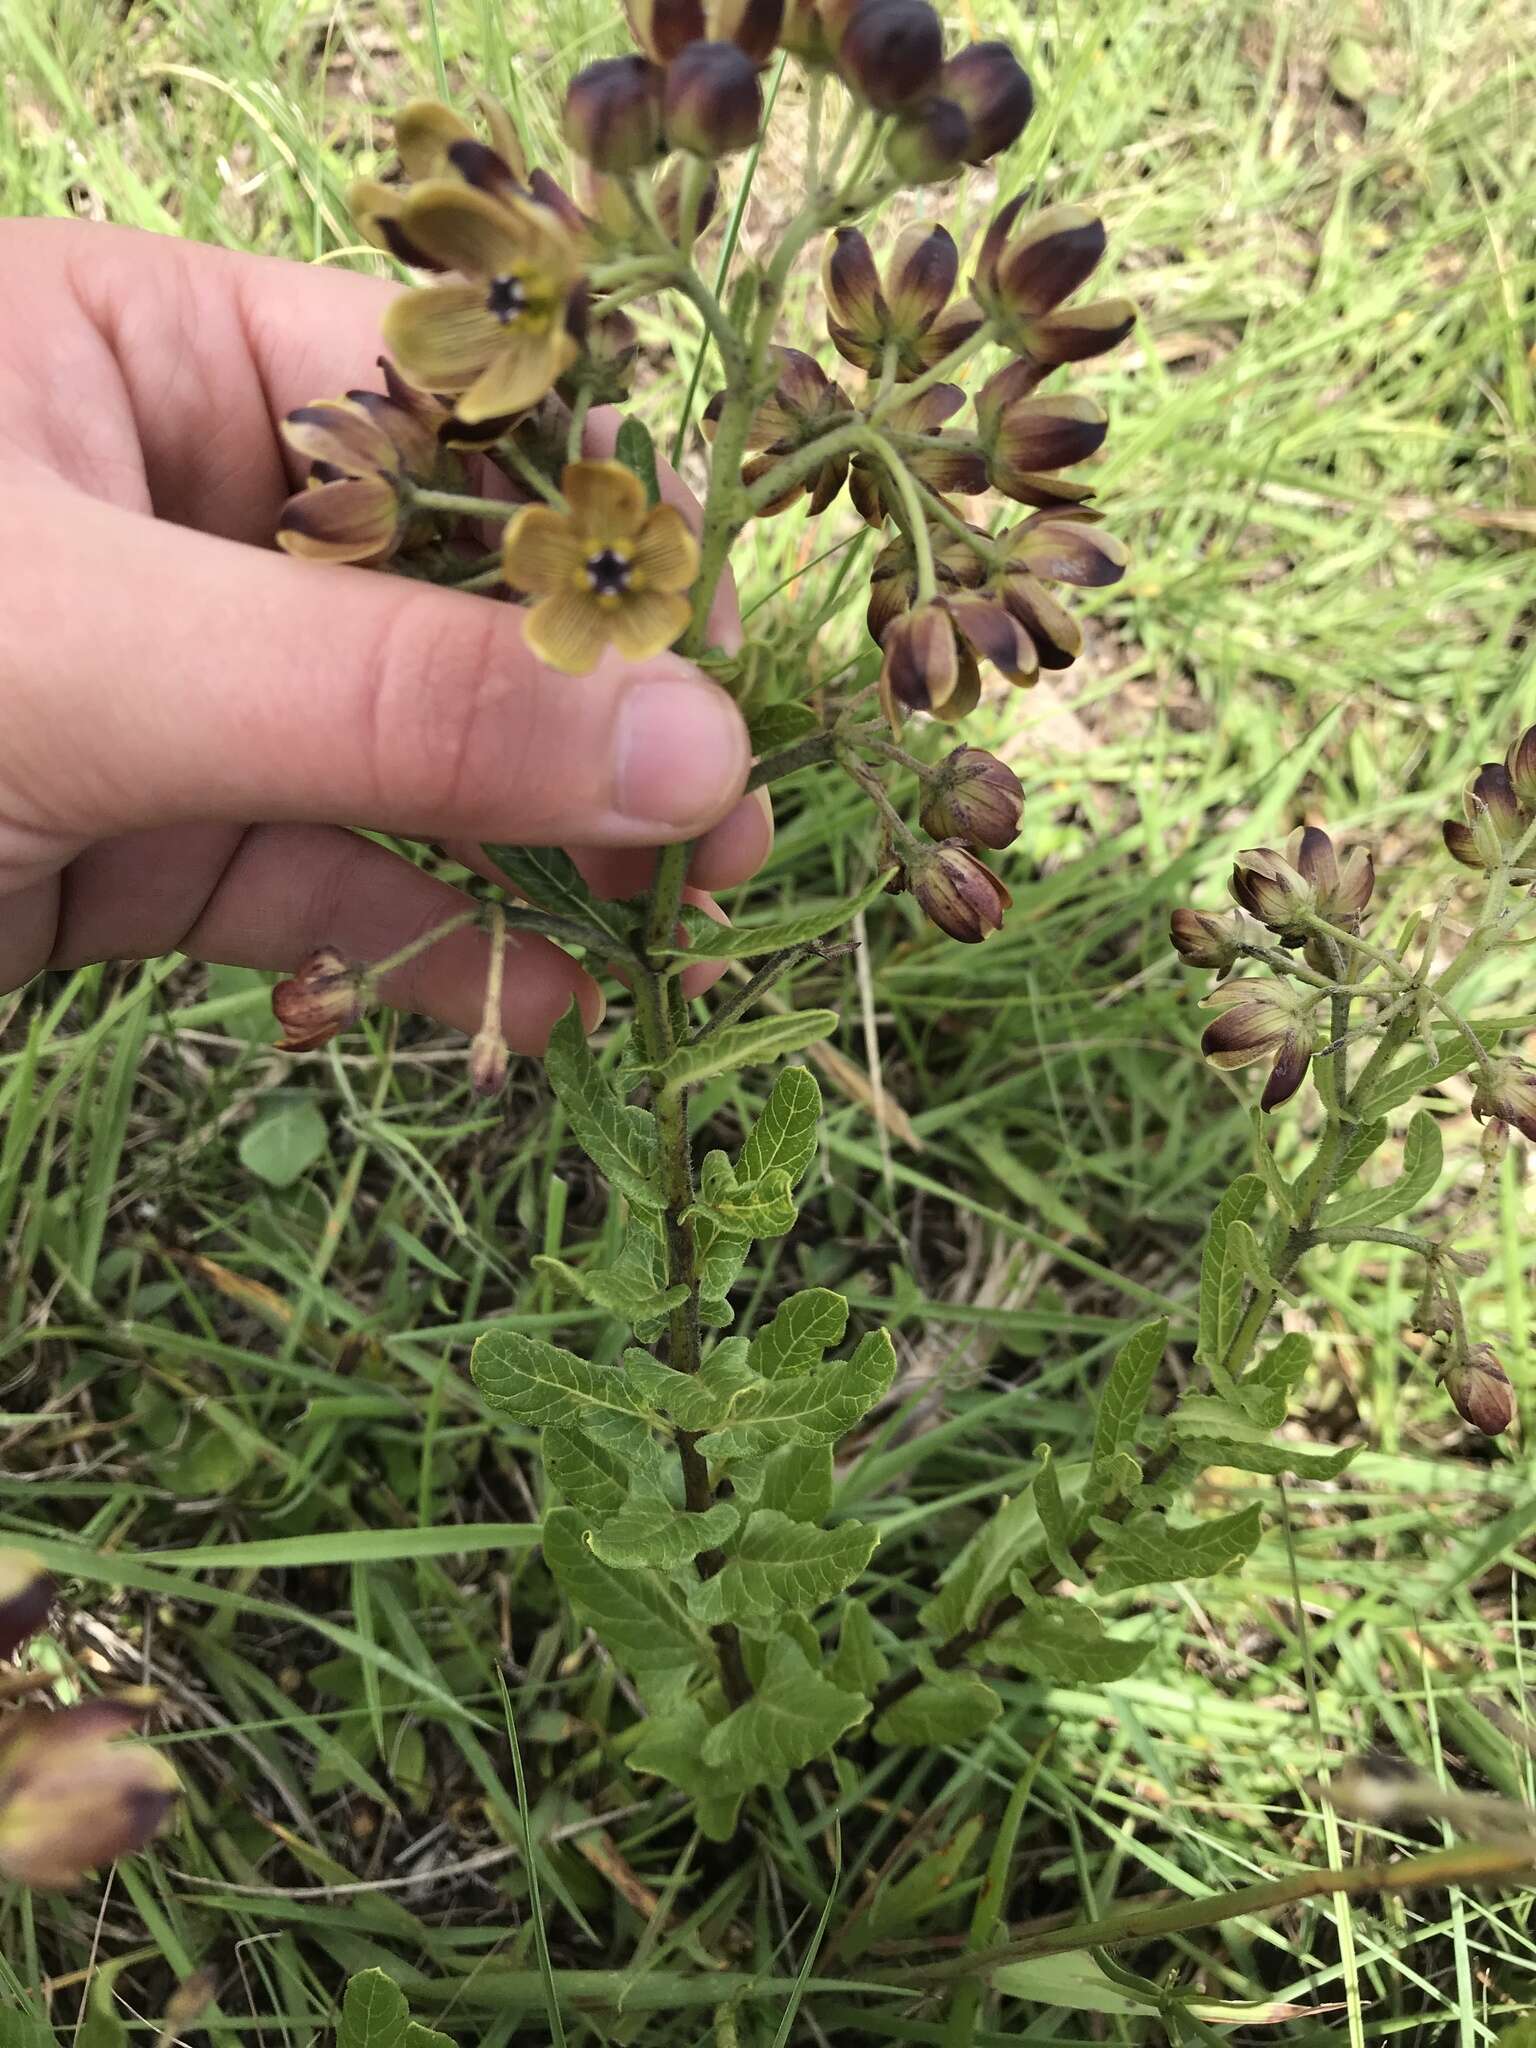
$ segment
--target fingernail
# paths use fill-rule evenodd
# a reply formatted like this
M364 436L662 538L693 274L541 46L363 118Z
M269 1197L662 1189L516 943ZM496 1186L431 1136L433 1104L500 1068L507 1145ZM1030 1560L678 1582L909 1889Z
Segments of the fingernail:
M616 737L616 796L618 808L638 827L652 827L670 834L698 830L714 821L729 805L744 783L749 759L746 731L738 711L723 691L703 678L675 673L633 682L620 703Z

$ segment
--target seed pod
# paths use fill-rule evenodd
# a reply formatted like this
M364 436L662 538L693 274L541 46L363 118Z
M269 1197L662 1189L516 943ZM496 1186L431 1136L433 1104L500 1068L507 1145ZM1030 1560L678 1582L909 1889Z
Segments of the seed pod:
M750 147L757 137L764 111L758 73L750 58L732 42L698 41L689 44L666 68L664 95L664 124L668 143L703 159L714 160Z
M308 956L291 979L278 983L272 994L272 1010L285 1032L278 1049L298 1053L318 1048L358 1021L365 1005L365 984L363 975L332 948L322 948Z
M662 72L642 56L632 55L593 62L576 75L568 85L563 112L563 133L571 148L598 172L621 175L646 167L662 151Z
M1034 97L1030 79L1007 44L999 41L975 42L945 64L940 83L940 94L960 107L968 124L964 161L977 166L1011 145L1022 133L1033 113Z
M1491 1345L1484 1343L1471 1346L1464 1359L1450 1363L1443 1376L1444 1386L1458 1414L1473 1428L1490 1438L1502 1434L1516 1418L1516 1400L1511 1384Z
M926 0L860 0L844 27L837 51L838 66L850 89L879 112L894 112L935 94L943 64L943 29L938 15Z
M948 935L964 943L978 943L1001 927L1005 911L1011 906L1011 895L1001 881L960 841L947 841L914 855L906 865L907 884L926 916Z
M936 839L960 841L1002 850L1016 839L1021 828L1024 793L1021 782L1012 769L998 757L982 749L961 746L950 755L928 784L926 799L920 815L923 829Z
M39 1559L24 1550L3 1548L0 1552L0 1661L9 1660L43 1625L52 1606L55 1594L53 1581Z

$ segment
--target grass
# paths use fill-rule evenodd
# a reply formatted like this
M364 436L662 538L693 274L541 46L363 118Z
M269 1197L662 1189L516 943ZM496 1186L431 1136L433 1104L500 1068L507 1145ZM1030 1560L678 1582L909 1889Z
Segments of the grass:
M413 1023L377 1022L323 1061L276 1062L260 976L162 962L50 978L0 1006L1 1523L52 1558L71 1588L64 1639L89 1674L154 1682L189 1797L177 1834L74 1897L0 1898L0 2003L100 2047L154 2035L177 1982L210 1965L209 2039L301 2047L334 2023L344 1975L382 1962L456 2043L544 2041L551 1996L573 2043L1158 2041L1163 2022L1078 2011L1058 1978L966 2014L863 1994L864 1972L963 1940L1004 1815L1018 1832L999 1907L1014 1931L1147 1895L1194 1898L1309 1865L1376 1858L1400 1839L1338 1823L1315 1784L1327 1762L1379 1743L1458 1786L1532 1795L1528 1585L1536 1517L1521 1442L1470 1443L1405 1337L1412 1283L1397 1254L1370 1246L1314 1262L1309 1433L1369 1445L1342 1485L1209 1489L1211 1507L1263 1493L1270 1533L1246 1572L1135 1605L1157 1646L1136 1679L1084 1694L1004 1682L1007 1713L983 1742L948 1755L869 1754L757 1812L754 1836L725 1855L691 1837L655 1784L624 1767L624 1687L559 1616L528 1536L538 1505L524 1438L486 1422L463 1367L471 1336L508 1310L577 1341L595 1334L529 1275L528 1255L590 1243L604 1207L529 1067L493 1115L466 1093L460 1048ZM1194 994L1161 937L1171 904L1219 901L1226 859L1309 815L1378 845L1385 923L1448 885L1437 832L1462 783L1536 708L1531 199L1536 160L1529 26L1513 0L1243 9L1103 0L1045 15L978 0L975 27L1014 36L1036 76L1042 111L997 182L1096 197L1112 227L1118 282L1147 308L1138 342L1082 378L1116 420L1100 484L1137 567L1097 610L1084 662L1056 685L981 714L974 735L1015 760L1032 794L1006 931L977 953L948 946L884 900L867 918L881 1082L921 1142L883 1141L864 1099L834 1094L819 1199L764 1286L798 1272L894 1323L920 1428L887 1430L847 1479L843 1498L883 1524L882 1597L898 1615L1042 1445L1080 1446L1119 1320L1166 1301L1186 1329L1199 1235L1214 1195L1246 1157L1252 1090L1199 1064ZM341 198L405 96L474 77L503 93L546 158L563 79L620 40L608 11L558 0L529 35L492 0L425 5L9 0L0 28L0 212L89 215L319 261L363 264ZM1129 1956L1217 1998L1315 2006L1254 2039L1484 2043L1533 2003L1530 1899L1512 1887L1310 1902ZM1530 1203L1515 1156L1463 1242L1488 1258L1467 1296L1530 1406ZM754 910L856 882L867 828L840 785L796 784ZM245 1164L241 1141L287 1103L319 1138L292 1184L275 1190ZM796 573L804 537L791 519L754 533L737 569L748 602ZM795 159L792 104L743 217L748 249L771 242ZM667 422L695 337L652 315L646 413ZM843 1009L843 1054L868 1065L854 967L805 975L798 994ZM1453 1203L1477 1170L1467 1093L1441 1095ZM1362 41L1375 82L1361 105L1328 84L1342 38ZM835 615L810 654L826 674L858 653L857 605ZM1532 1011L1516 958L1482 993L1518 1021ZM702 1106L728 1129L744 1098L721 1087ZM511 1711L527 1784L521 1802L506 1737ZM852 533L835 510L814 545Z

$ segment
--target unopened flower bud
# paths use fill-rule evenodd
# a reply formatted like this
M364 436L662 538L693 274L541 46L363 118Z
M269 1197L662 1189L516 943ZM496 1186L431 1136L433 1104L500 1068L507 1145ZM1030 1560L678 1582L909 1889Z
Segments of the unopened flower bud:
M68 1887L96 1868L147 1845L167 1822L180 1789L176 1774L166 1757L141 1742L122 1739L138 1720L140 1708L119 1702L94 1701L59 1712L30 1707L8 1718L0 1728L0 1877L41 1889Z
M499 1094L505 1086L509 1069L509 1053L504 1037L498 1028L492 1026L479 1030L471 1042L469 1058L469 1081L474 1092L484 1098L491 1098Z
M890 166L906 184L920 186L943 183L957 176L965 164L970 131L964 112L955 101L935 95L901 112L893 123L885 145Z
M1305 920L1316 904L1312 886L1289 861L1265 848L1240 852L1235 862L1230 885L1233 896L1241 906L1271 930L1286 938L1305 932Z
M272 993L272 1008L285 1034L277 1050L302 1053L320 1047L357 1022L365 1008L366 986L364 974L331 948L319 948L304 961L291 979L278 983Z
M688 45L666 68L664 95L664 124L668 143L698 157L713 160L750 147L757 137L764 109L757 69L744 51L732 42L699 40Z
M643 56L629 55L590 63L571 80L564 103L563 132L570 147L597 171L617 175L630 173L651 163L663 148L661 96L662 73Z
M907 884L926 916L949 936L966 943L978 943L1002 927L1003 915L1013 900L1003 883L959 840L940 843L911 857L906 864Z
M779 38L780 45L807 67L826 68L832 63L834 44L819 0L786 0Z
M935 94L943 64L943 32L941 20L927 0L859 0L842 32L837 51L838 68L853 91L879 112L893 112Z
M1473 1114L1480 1119L1494 1119L1518 1129L1526 1138L1536 1142L1536 1071L1518 1060L1497 1061L1479 1081L1472 1103Z
M1177 908L1170 915L1170 941L1183 962L1190 967L1226 973L1242 958L1244 943L1264 939L1266 934L1240 912L1211 914L1190 908Z
M1015 841L1021 827L1024 793L1020 779L1004 761L980 748L962 747L953 751L928 784L926 799L920 815L923 829L938 840L956 840L1001 849Z
M964 161L977 166L1011 145L1022 133L1033 113L1034 97L1030 80L1009 46L999 40L972 43L945 64L938 89L943 97L958 104L966 118L968 133Z
M0 1661L9 1660L42 1626L54 1601L53 1581L39 1559L22 1549L0 1549Z
M1529 812L1536 813L1536 724L1525 730L1510 748L1506 758L1505 766L1517 799Z
M1444 1386L1458 1414L1473 1428L1490 1438L1502 1434L1516 1418L1515 1392L1491 1345L1485 1343L1470 1346L1464 1359L1450 1363L1443 1376Z
M1447 821L1442 828L1447 850L1461 864L1488 872L1501 867L1526 834L1532 820L1520 798L1509 767L1502 763L1485 763L1465 791L1463 802L1465 821Z

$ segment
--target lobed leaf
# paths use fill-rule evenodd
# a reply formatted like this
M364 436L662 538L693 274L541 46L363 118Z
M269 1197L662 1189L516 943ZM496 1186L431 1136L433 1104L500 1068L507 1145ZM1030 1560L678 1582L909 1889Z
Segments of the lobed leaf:
M623 1103L609 1079L600 1070L587 1041L575 1002L553 1030L544 1065L575 1139L611 1185L642 1210L659 1211L665 1203L656 1186L658 1171L658 1144L655 1123L649 1112Z
M1227 1234L1231 1223L1247 1220L1258 1208L1264 1196L1264 1183L1256 1173L1239 1176L1223 1196L1210 1222L1202 1260L1196 1359L1208 1367L1219 1366L1239 1318L1243 1280L1242 1269L1227 1258Z
M1231 1515L1185 1526L1174 1525L1160 1512L1150 1512L1134 1517L1108 1534L1103 1562L1096 1576L1097 1589L1106 1594L1152 1584L1166 1584L1213 1575L1246 1558L1258 1544L1261 1532L1261 1510L1257 1502Z
M749 1515L720 1573L689 1588L689 1606L696 1617L712 1626L722 1622L752 1623L788 1612L807 1612L844 1590L863 1571L879 1540L876 1529L852 1521L827 1530L796 1520L774 1507L763 1507Z
M611 1567L595 1555L587 1542L587 1520L573 1508L553 1508L545 1517L541 1534L545 1560L564 1597L576 1614L590 1625L610 1651L635 1673L693 1664L701 1654L702 1640L673 1591L664 1581Z
M622 1508L628 1494L629 1468L618 1454L576 1429L557 1425L542 1431L541 1450L549 1485L576 1508L590 1515L606 1514Z
M1138 1668L1153 1647L1150 1639L1132 1641L1107 1636L1098 1617L1080 1602L1067 1599L1039 1600L1021 1574L1017 1574L1015 1590L1027 1601L1025 1613L992 1634L987 1643L986 1656L1024 1670L1048 1683L1070 1686L1108 1683L1128 1676Z
M864 1718L869 1708L863 1697L843 1690L816 1672L797 1643L782 1635L769 1644L765 1675L753 1697L707 1733L702 1748L703 1761L751 1784L783 1784L789 1773L828 1751L845 1732Z
M876 1741L887 1746L923 1746L948 1744L969 1739L986 1729L1001 1711L1001 1698L974 1673L951 1673L926 1680L882 1714L873 1729Z
M786 1443L832 1443L845 1434L887 1391L896 1372L896 1355L889 1334L882 1330L869 1333L850 1358L825 1364L819 1371L752 1385L735 1399L727 1423L701 1441L700 1448L706 1457L722 1457L765 1450Z
M603 1562L623 1570L651 1569L670 1570L695 1559L701 1552L719 1547L735 1532L740 1510L728 1502L717 1502L702 1512L679 1510L661 1498L631 1498L619 1512L595 1521L587 1534L592 1553Z
M685 958L742 959L805 945L847 925L883 892L891 870L887 868L870 880L862 889L843 899L810 908L794 916L763 924L721 925L712 920L688 948Z
M753 1337L749 1359L752 1369L764 1379L795 1377L819 1365L826 1350L843 1340L849 1309L845 1298L831 1290L817 1287L801 1291L789 1297L780 1306L771 1322Z
M830 1511L833 1494L832 1446L824 1445L789 1445L771 1454L765 1461L759 1502L762 1508L776 1510L798 1522L821 1523Z
M490 1405L518 1421L541 1426L578 1424L591 1414L602 1412L626 1416L640 1414L640 1404L625 1375L613 1368L599 1367L563 1349L511 1329L495 1329L482 1335L473 1346L470 1374Z

